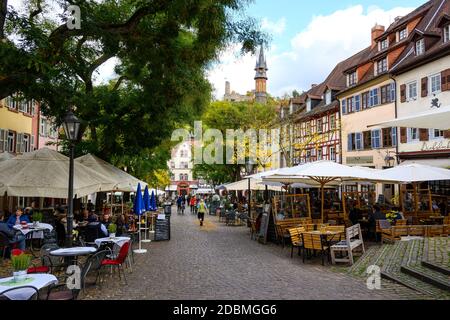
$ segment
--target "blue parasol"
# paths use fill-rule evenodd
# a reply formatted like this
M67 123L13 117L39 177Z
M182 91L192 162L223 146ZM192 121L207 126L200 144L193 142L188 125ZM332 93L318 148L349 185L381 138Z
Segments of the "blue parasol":
M137 189L134 205L134 213L138 215L141 215L146 212L142 196L141 187L140 183L139 182Z
M154 191L152 191L150 202L150 211L157 211L157 207L156 198Z
M144 191L144 195L143 199L144 205L146 211L151 211L152 209L152 205L149 193L148 186L146 186Z

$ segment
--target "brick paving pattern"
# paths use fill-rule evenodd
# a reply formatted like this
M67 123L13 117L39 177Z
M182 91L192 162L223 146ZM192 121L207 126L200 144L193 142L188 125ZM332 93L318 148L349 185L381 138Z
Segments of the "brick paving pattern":
M133 274L127 273L128 285L120 284L117 276L113 279L106 276L106 280L101 287L87 288L84 299L184 299L188 300L221 299L227 300L254 299L272 300L276 299L291 300L314 299L399 299L397 292L390 290L371 291L367 289L364 279L352 277L343 272L333 272L336 268L329 265L321 267L320 258L303 264L300 256L290 257L290 248L283 249L273 244L263 245L249 239L249 230L245 227L228 227L218 221L217 217L207 217L204 227L200 227L196 219L188 213L179 217L176 213L172 215L172 240L167 242L153 242L143 246L148 249L148 254L136 256Z

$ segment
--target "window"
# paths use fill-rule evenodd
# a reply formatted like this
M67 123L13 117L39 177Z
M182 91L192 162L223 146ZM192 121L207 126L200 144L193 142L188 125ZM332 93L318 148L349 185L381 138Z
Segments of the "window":
M342 114L346 114L347 113L347 109L346 105L347 107L346 103L346 99L344 98L341 103L342 105Z
M379 105L379 90L380 89L376 88L370 91L370 98L369 102L371 107Z
M170 167L173 168L175 168L175 164L174 161L171 161L170 163Z
M362 133L356 133L355 136L355 146L356 150L363 150L363 137Z
M376 129L378 130L373 130L371 133L372 144L372 148L376 149L381 147L381 143L380 138L381 140L380 133L381 129Z
M392 147L393 145L392 128L386 128L382 129L382 135L383 141L382 139L383 145L383 147Z
M352 151L355 150L355 146L354 142L355 142L354 136L356 135L352 134L348 134L348 151Z
M424 54L425 50L425 48L424 39L421 39L416 42L416 55L418 56Z
M387 57L382 59L377 62L377 74L381 74L387 72L388 69L387 64Z
M364 110L368 108L369 108L370 104L369 99L369 92L365 92L363 93L362 94L362 109Z
M450 25L448 25L443 28L444 40L444 42L448 42L450 39Z
M42 118L40 120L40 136L45 137L46 137L47 131L47 124L46 119Z
M23 135L22 146L22 151L20 152L29 152L30 150L30 136L25 134Z
M391 102L395 102L396 100L396 85L395 83L391 83L390 88L390 100Z
M387 37L386 39L385 39L380 42L380 51L387 49L389 44Z
M439 73L440 74L432 75L430 78L430 88L431 94L436 94L441 92L441 74Z
M329 159L332 161L336 161L336 148L334 147L330 147L329 152Z
M8 134L7 130L1 129L0 130L0 152L4 152L8 150Z
M310 112L311 111L312 103L311 99L308 99L307 102L307 112Z
M318 133L322 133L323 131L323 119L318 119L317 122L317 131Z
M361 109L361 105L360 101L361 97L362 96L358 95L354 97L354 110L355 112L359 112Z
M18 108L18 104L16 98L12 96L8 96L6 99L6 104L9 109L13 110L17 110Z
M11 153L15 153L15 132L11 131L8 131L7 142L7 151Z
M381 87L380 92L381 90L381 104L384 104L389 102L390 100L390 96L389 92L390 88L390 85L386 86Z
M406 93L408 102L409 101L418 99L417 98L417 81L415 81L407 84L407 88Z
M19 107L18 106L19 112L21 112L27 113L27 102L25 100L21 99L20 99L18 103Z
M330 128L331 130L335 130L336 128L336 115L334 114L332 115L330 115Z
M430 139L440 139L444 138L444 132L443 130L435 129L430 129Z
M317 160L323 160L323 151L321 147L319 150L318 148L317 155Z
M391 130L392 142L392 146L395 147L397 146L397 129L396 127L392 127Z
M355 111L355 107L354 102L355 102L354 97L351 97L347 99L348 113L351 113Z
M412 142L416 142L419 141L419 129L417 128L408 128L407 135L407 141L408 143Z
M371 141L371 131L366 131L364 132L363 133L363 146L364 150L368 150L371 149L372 144Z
M407 38L408 34L407 33L407 29L405 28L401 30L400 29L399 36L399 41L401 41Z
M184 175L183 174L179 174L179 180L182 181L184 180Z
M331 90L328 90L326 93L326 105L331 104L332 100L332 94Z
M357 72L355 71L351 73L348 76L348 82L349 86L353 86L357 84Z

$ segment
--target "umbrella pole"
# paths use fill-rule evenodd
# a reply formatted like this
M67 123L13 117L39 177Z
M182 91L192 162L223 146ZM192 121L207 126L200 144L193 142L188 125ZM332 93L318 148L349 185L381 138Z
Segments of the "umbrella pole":
M415 215L417 219L418 217L418 205L417 188L417 184L415 181L413 184L413 193L414 201L414 205Z
M146 253L147 251L146 249L142 249L141 242L142 244L141 239L141 220L140 222L141 217L139 216L138 215L139 223L139 248L138 250L134 250L134 253L141 254Z
M147 238L148 228L148 212L145 212L144 215L144 223L145 223L144 227L143 231L144 229L144 234L145 236L143 241L142 239L142 242L147 243L151 242L151 240Z
M321 220L323 224L324 222L324 187L325 183L321 182Z

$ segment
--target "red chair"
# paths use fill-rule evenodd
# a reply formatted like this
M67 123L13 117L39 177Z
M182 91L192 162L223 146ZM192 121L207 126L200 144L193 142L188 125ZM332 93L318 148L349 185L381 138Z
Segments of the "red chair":
M129 251L130 243L129 241L125 243L122 246L116 259L104 259L101 263L101 267L106 266L112 266L110 267L116 266L118 269L119 273L119 277L121 280L121 273L120 275L121 270L124 276L125 282L127 285L127 280L125 274L125 272L123 268L123 265L125 262Z

